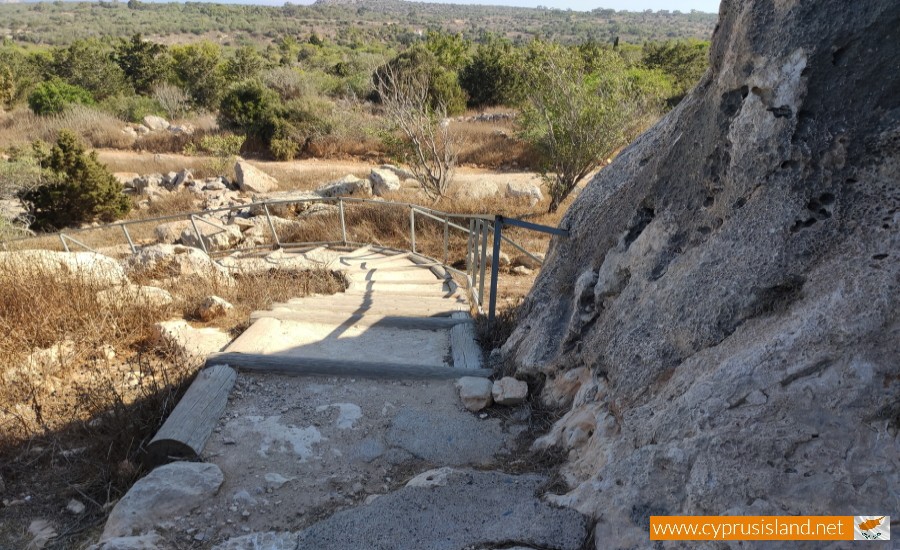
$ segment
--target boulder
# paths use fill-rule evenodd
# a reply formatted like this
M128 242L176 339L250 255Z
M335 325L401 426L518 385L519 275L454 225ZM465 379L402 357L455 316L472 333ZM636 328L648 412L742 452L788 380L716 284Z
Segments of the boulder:
M521 254L513 258L512 265L517 267L520 266L525 267L532 270L541 268L544 259L544 255L539 253L534 253L534 256L540 259L540 262L529 256L524 254Z
M528 387L526 382L510 377L503 377L492 384L492 397L494 402L498 404L507 406L520 404L524 402L528 393Z
M234 169L239 189L244 192L255 193L268 193L278 189L278 184L277 180L243 160L239 160L235 165Z
M137 254L127 257L123 262L126 272L141 276L151 275L155 278L170 277L178 278L192 276L204 279L215 285L231 286L236 283L227 270L211 260L209 256L196 248L178 245L159 244L142 247Z
M369 178L371 182L373 193L378 196L382 196L401 190L401 185L400 180L396 174L391 170L380 168L372 168Z
M0 270L21 278L38 277L52 277L58 280L73 280L81 282L98 290L128 284L128 279L122 267L115 259L92 252L58 252L46 250L24 250L13 252L0 252Z
M146 128L147 127L150 131L161 131L169 129L170 123L165 119L161 117L153 115L148 115L143 118L142 122Z
M526 182L508 182L506 187L505 196L510 199L527 200L532 208L544 198L540 188L537 184Z
M184 230L192 227L190 220L179 220L177 221L167 222L156 226L154 229L154 235L158 243L173 244L177 242L181 239L181 234Z
M135 139L138 137L138 133L134 127L128 126L124 128L123 128L121 132L125 135L131 138Z
M499 189L496 183L488 181L481 181L479 182L473 182L459 183L453 186L451 190L451 195L458 199L478 200L493 197L499 195Z
M339 180L322 185L316 189L316 193L323 197L354 196L368 196L372 194L372 189L369 180L365 179L361 179L353 175L347 175Z
M316 203L309 200L317 200L322 198L317 193L308 191L284 191L278 192L252 195L252 200L254 203L266 201L300 201L268 206L270 214L283 217L291 217L305 211ZM261 206L255 206L250 209L250 214L256 216L261 216L265 214L265 209Z
M517 275L524 276L528 276L533 274L533 270L524 266L520 265L512 268L511 272Z
M171 178L170 185L171 188L176 189L187 185L193 182L193 177L192 172L188 169L184 169L177 173L176 173L174 178Z
M411 180L415 180L417 176L410 171L402 168L395 165L389 164L381 164L378 169L383 171L387 171L391 172L397 176L400 181Z
M167 347L179 356L190 360L205 359L208 355L221 351L230 341L230 336L216 328L194 328L181 318L167 321L159 322L154 325L155 341Z
M459 391L460 398L466 409L473 412L477 412L489 406L493 403L492 394L492 384L489 379L477 377L462 377L457 380L456 385Z
M211 179L204 180L202 190L205 191L221 191L229 189L227 183L221 178L209 178Z
M198 248L202 248L201 237L207 251L211 252L224 250L228 250L237 246L243 240L243 236L239 228L232 225L220 225L216 220L215 225L197 220L195 223L196 228L192 225L182 230L181 237L181 242L186 246Z
M112 174L115 179L121 184L127 188L134 186L132 184L136 179L140 178L140 174L129 172L116 172Z
M897 461L900 336L900 186L900 80L898 71L900 10L894 0L861 3L821 0L816 3L724 0L710 50L710 68L690 94L591 180L560 221L572 235L553 239L540 277L522 306L519 324L502 349L521 375L561 379L566 370L589 366L593 376L570 379L581 386L554 445L571 447L562 472L570 491L550 499L592 516L597 549L646 546L648 515L759 515L832 514L836 510L897 509L900 465Z
M154 173L153 174L149 174L135 178L131 181L130 185L126 182L125 184L126 188L132 188L136 193L143 194L147 188L160 188L164 186L165 178L162 174Z
M141 124L134 127L135 132L140 136L143 136L149 134L151 130L146 126L142 124Z
M197 130L193 125L186 123L179 125L172 125L167 129L174 134L179 135L191 135Z
M114 538L138 536L148 534L176 517L189 514L196 509L207 504L209 499L217 493L224 480L223 473L216 464L184 462L175 462L157 468L141 479L120 499L110 513L101 536L101 544Z
M511 260L508 254L500 250L498 254L498 261L500 267L507 267L511 264ZM489 245L490 246L486 251L486 265L490 267L493 263L493 247Z
M206 322L225 316L230 310L235 309L233 305L224 299L217 296L209 296L202 302L198 309L198 315L202 320Z

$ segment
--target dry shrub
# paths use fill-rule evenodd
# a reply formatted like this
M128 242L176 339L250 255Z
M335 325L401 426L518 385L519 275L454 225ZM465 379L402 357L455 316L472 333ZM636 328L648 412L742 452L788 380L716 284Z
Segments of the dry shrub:
M154 281L166 272L133 274L132 282L139 284L153 283L170 291L175 301L169 306L154 306L127 299L118 303L100 304L95 294L101 289L93 279L78 273L62 277L48 268L23 266L15 254L0 255L0 400L0 474L7 488L3 496L31 495L28 506L7 508L0 535L14 547L27 546L27 523L36 517L52 517L61 535L53 543L60 548L78 547L88 530L102 524L110 505L141 475L144 448L179 399L200 363L176 356L155 341L153 324L174 317L192 318L201 299L216 293L236 305L232 313L215 324L234 333L244 325L250 311L268 307L273 302L310 293L330 293L342 289L340 277L323 270L236 275L237 285L218 284L199 277ZM87 504L87 512L79 517L58 512L71 497ZM61 351L54 360L29 362L33 352L53 348Z
M540 157L533 147L515 136L515 129L511 122L490 124L482 122L456 122L453 126L459 137L460 144L459 153L459 164L464 165L471 165L493 169L525 169L538 170L540 163Z
M198 210L198 198L196 194L190 191L182 190L165 195L151 202L146 210L134 210L131 217L135 219L159 217L191 212Z
M57 115L39 116L26 109L19 109L0 115L0 147L24 146L37 139L51 142L56 140L61 130L68 129L83 137L93 148L129 148L135 139L121 132L126 124L117 118L94 107L79 105L74 105Z

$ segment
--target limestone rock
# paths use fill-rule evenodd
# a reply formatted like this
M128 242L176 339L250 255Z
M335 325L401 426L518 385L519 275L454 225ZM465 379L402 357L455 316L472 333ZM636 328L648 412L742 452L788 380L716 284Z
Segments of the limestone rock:
M900 82L896 68L900 6L888 0L854 4L833 0L805 3L724 0L710 52L710 70L675 109L623 151L587 185L561 220L572 236L553 239L540 277L523 305L521 321L503 348L522 374L537 373L559 380L567 368L591 366L593 377L575 376L570 382L581 386L570 413L554 429L552 445L570 450L563 474L573 490L552 500L594 517L597 548L643 547L649 514L828 514L835 510L896 509L900 473L896 459L900 340L900 219L895 208L900 200ZM553 391L551 401L567 402L569 390Z
M123 285L129 282L124 270L115 259L93 252L58 252L47 250L24 250L13 252L0 252L0 270L17 277L52 277L58 280L68 280L81 282L96 289L100 289Z
M34 519L29 525L28 532L32 539L28 546L28 550L39 550L45 548L58 534L54 526L49 521L42 519Z
M478 200L497 196L500 192L496 183L488 181L482 181L477 183L457 184L452 186L450 193L453 197L460 199Z
M477 412L491 405L493 401L492 396L492 382L486 378L474 377L463 377L457 380L456 385L459 390L460 397L466 409L473 412Z
M199 305L198 314L202 320L207 322L217 318L225 316L228 312L234 308L232 304L225 300L217 296L209 296Z
M210 354L221 351L230 341L230 336L216 328L194 328L181 318L167 321L159 322L154 325L156 340L167 346L180 356L190 359L203 359Z
M293 550L297 548L297 535L289 532L266 532L264 533L255 533L233 538L214 547L213 550Z
M180 188L189 184L193 182L193 177L192 172L188 169L184 169L177 173L171 180L170 186L175 189Z
M361 179L351 174L344 177L336 181L325 184L316 189L316 193L323 197L356 196L368 196L372 194L372 188L368 179Z
M519 265L512 268L512 273L522 276L528 276L533 274L533 270L524 266Z
M154 530L144 535L138 536L112 538L101 543L88 547L88 550L159 550L165 547L165 542Z
M280 192L255 194L252 197L253 202L272 201L299 201L292 203L287 203L275 205L269 205L269 210L270 214L287 218L292 217L309 209L314 203L309 201L322 198L314 192L304 191L284 191ZM265 210L262 206L250 207L250 214L254 216L261 216L265 214Z
M165 119L161 117L153 115L147 115L142 120L145 127L152 131L161 131L169 129L170 123Z
M154 232L157 242L167 244L173 244L180 241L182 232L192 227L190 220L179 220L177 221L168 222L157 225L154 229Z
M130 187L135 180L140 178L140 174L135 173L131 172L116 172L112 174L116 179L119 183L126 187Z
M186 246L197 248L202 248L201 243L202 239L207 251L211 252L231 249L235 247L243 240L243 236L239 228L232 225L221 225L216 221L214 225L198 220L193 225L183 228L180 240Z
M502 405L516 405L524 402L528 393L528 387L526 382L510 377L504 377L492 383L492 396L495 403Z
M176 277L195 276L209 281L214 284L226 286L231 286L236 283L226 269L212 261L209 256L195 248L178 245L159 244L141 248L136 255L130 256L124 260L123 264L127 272L142 275L151 274L155 277L164 276Z
M382 168L372 168L369 178L371 182L373 193L378 196L383 196L400 190L401 186L400 180L394 171Z
M500 267L507 267L511 264L511 260L508 254L500 250L498 256L498 262ZM493 263L493 247L489 245L489 247L487 248L485 257L487 266L491 266Z
M66 506L66 510L70 513L74 515L78 515L83 514L86 508L85 505L81 502L75 499L71 499Z
M245 161L241 160L236 163L234 168L238 186L241 191L253 193L268 193L274 191L278 188L278 183L276 179L251 165Z
M521 254L513 258L512 265L517 267L520 266L530 269L540 269L545 255L535 252L534 256L540 259L540 262L529 256L524 254Z
M533 207L539 202L543 200L543 195L539 186L533 183L523 182L508 182L505 193L505 197L512 199L521 199L528 200L529 204Z
M155 469L137 482L115 506L110 514L101 537L101 543L117 537L127 537L145 534L159 527L162 522L170 521L174 517L187 514L206 503L207 499L216 494L224 479L222 472L215 464L182 462L175 462Z

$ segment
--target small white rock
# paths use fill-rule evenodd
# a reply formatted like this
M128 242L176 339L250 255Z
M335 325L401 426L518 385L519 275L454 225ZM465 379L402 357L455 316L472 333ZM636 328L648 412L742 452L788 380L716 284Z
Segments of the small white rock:
M215 296L208 296L201 304L198 310L198 315L202 320L207 322L217 318L225 316L228 312L234 308L232 304L222 298Z
M531 275L534 271L524 266L517 266L512 269L513 273L517 275L526 276Z
M85 510L85 505L79 501L75 499L71 499L68 503L66 509L69 512L75 515L81 515Z
M502 405L514 405L523 403L528 393L528 388L526 383L511 377L504 377L493 383L492 390L492 397L495 402Z
M491 405L493 401L492 396L492 385L491 381L485 378L473 377L463 377L457 380L456 385L459 389L460 397L466 409L473 412L477 412Z

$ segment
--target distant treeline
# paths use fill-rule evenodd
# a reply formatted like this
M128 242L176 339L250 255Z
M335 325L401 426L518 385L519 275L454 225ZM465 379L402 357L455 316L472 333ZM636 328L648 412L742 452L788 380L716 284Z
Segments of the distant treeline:
M595 42L610 43L617 39L631 43L685 39L709 40L716 23L717 15L697 12L625 12L605 9L583 12L564 10L403 2L390 0L362 4L318 3L311 6L286 5L279 7L189 2L185 3L146 3L139 0L124 2L75 3L69 2L0 4L0 37L33 44L65 45L77 39L108 36L121 37L138 33L169 43L185 41L185 36L204 37L227 46L271 42L286 36L299 37L314 33L345 45L374 41L390 44L410 44L430 29L462 34L465 38L478 41L490 35L498 35L520 43L536 38L567 43Z

